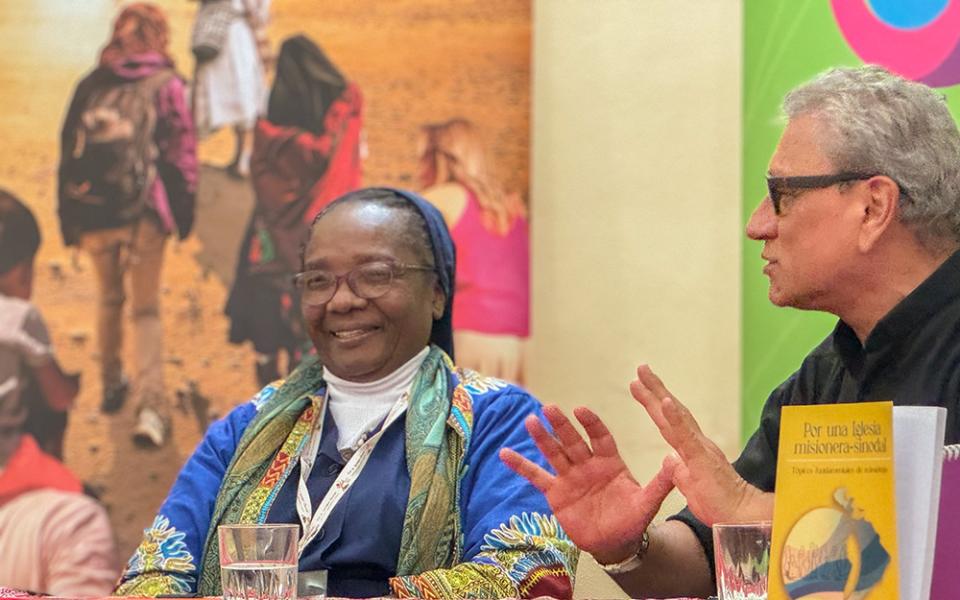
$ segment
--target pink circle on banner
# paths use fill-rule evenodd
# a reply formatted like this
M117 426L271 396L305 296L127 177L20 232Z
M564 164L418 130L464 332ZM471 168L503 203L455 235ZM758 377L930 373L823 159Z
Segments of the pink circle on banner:
M881 21L868 6L868 0L831 0L831 6L840 29L848 44L864 62L881 65L907 78L919 81L936 71L957 49L960 38L960 1L951 0L940 16L928 24L916 29L904 29L893 27Z

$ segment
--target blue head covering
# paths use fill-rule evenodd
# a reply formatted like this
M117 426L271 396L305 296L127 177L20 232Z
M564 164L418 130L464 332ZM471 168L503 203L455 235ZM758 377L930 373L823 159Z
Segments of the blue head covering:
M454 353L452 330L452 322L453 300L455 288L455 246L442 215L436 207L418 194L403 189L387 187L373 187L360 189L340 197L332 202L315 217L314 224L328 210L342 201L350 200L354 194L363 193L367 194L380 192L405 200L414 206L422 217L425 223L433 254L435 269L439 283L446 299L443 315L433 322L430 343L437 345L453 359Z
M416 193L398 188L383 187L370 189L390 192L408 201L415 206L425 221L434 259L435 271L446 299L443 315L433 323L430 342L441 348L453 359L454 353L452 325L453 300L455 288L455 275L456 253L454 243L441 213L434 205Z

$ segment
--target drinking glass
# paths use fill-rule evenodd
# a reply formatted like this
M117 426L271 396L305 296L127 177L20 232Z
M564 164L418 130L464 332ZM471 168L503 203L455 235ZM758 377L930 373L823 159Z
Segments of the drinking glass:
M719 523L713 525L714 552L718 593L719 600L765 600L767 596L767 579L770 555L771 535L771 522L757 522L755 523Z
M297 525L289 524L219 525L218 532L223 600L295 600L297 596L297 546L299 530Z

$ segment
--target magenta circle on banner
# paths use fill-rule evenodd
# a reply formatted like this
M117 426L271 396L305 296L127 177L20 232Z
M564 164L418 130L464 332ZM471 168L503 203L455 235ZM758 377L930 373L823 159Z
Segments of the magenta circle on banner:
M849 45L864 62L881 65L892 71L910 79L938 87L944 87L960 83L960 5L960 0L951 0L937 17L925 25L910 29L900 28L885 22L871 9L868 0L831 0L831 6L840 30Z

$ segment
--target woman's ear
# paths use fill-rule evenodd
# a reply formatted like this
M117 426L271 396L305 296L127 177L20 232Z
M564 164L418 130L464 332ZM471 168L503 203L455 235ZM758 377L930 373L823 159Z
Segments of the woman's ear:
M438 281L434 285L432 313L434 320L438 320L443 316L446 304L446 295L443 291Z

